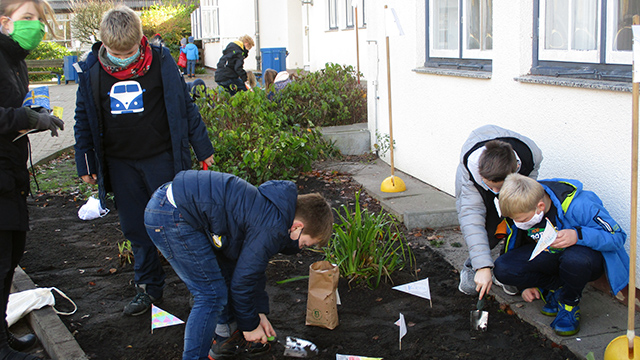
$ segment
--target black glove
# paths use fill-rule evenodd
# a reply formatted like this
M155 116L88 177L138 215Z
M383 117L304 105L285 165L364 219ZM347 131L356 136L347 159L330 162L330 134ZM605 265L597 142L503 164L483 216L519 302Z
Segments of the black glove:
M28 117L29 128L33 129L44 130L51 130L51 136L58 136L57 129L64 130L64 122L58 118L45 112L38 112L33 110L29 108L26 108L27 113Z

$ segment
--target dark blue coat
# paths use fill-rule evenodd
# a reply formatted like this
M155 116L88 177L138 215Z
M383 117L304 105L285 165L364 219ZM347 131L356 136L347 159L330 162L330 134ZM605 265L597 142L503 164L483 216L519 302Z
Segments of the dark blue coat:
M153 50L153 56L160 56L163 91L171 138L175 173L190 168L192 163L190 151L190 143L193 148L198 160L202 161L212 155L214 151L213 147L208 137L206 127L202 120L197 107L190 98L189 91L179 70L168 49L163 47L152 46ZM100 118L99 95L96 91L98 84L91 81L99 77L100 65L98 61L98 51L102 45L99 41L93 47L86 60L78 63L79 68L78 75L79 84L77 92L75 120L75 156L78 175L97 174L100 199L104 206L105 195L109 190L106 163L104 159L102 126Z
M219 262L231 263L233 270L230 281L229 302L234 310L238 328L243 331L252 331L259 326L259 313L269 314L268 297L264 289L266 281L265 271L270 258L277 253L293 253L299 251L297 242L290 239L289 230L293 223L296 209L297 191L295 184L289 181L269 181L256 187L233 175L209 171L197 171L191 170L178 173L174 179L172 189L176 205L187 222L195 229L211 235L215 234L221 236L222 242L214 245Z

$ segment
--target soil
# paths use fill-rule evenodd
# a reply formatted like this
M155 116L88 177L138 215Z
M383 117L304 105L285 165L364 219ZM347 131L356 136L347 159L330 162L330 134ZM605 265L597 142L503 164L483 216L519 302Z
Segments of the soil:
M490 313L488 331L470 331L470 311L475 310L476 300L457 291L458 272L428 245L427 238L437 232L431 229L420 229L409 232L405 228L404 232L417 259L417 274L406 270L392 274L392 282L384 282L375 290L349 283L345 278L340 279L339 290L342 305L338 307L340 325L333 330L305 325L307 290L307 280L294 281L279 285L275 281L308 274L309 265L324 258L322 254L307 250L295 256L279 256L273 259L267 271L271 310L269 317L282 342L289 335L312 341L321 350L316 359L336 359L335 353L393 359L578 359L573 353L545 338L532 326L520 319L507 307L490 298L484 308ZM127 317L122 314L123 306L134 296L133 265L120 259L117 244L123 241L116 209L110 204L111 213L100 219L84 222L77 217L77 211L84 201L73 194L43 194L29 201L32 231L28 233L27 249L21 265L38 286L58 287L77 303L78 312L61 318L90 359L180 359L183 345L184 325L155 329L152 335L150 315ZM297 179L300 193L321 192L335 208L354 204L356 191L361 188L348 175L322 171L313 171ZM159 307L186 321L189 314L189 291L167 263L167 278L163 301ZM393 290L393 286L429 277L432 301ZM408 331L399 350L397 319L402 312L407 322ZM285 359L282 345L275 343L268 354L257 359ZM371 211L381 211L378 203L364 192L359 201ZM71 309L64 300L57 298L59 311ZM442 240L459 229L437 231Z

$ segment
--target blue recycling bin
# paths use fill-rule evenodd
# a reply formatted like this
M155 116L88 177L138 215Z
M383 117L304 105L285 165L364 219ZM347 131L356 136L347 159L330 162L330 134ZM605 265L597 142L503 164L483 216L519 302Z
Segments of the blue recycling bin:
M278 72L286 70L286 58L288 54L286 48L261 48L262 64L262 72L270 68Z
M78 75L76 70L73 66L73 64L77 62L77 56L73 55L74 56L64 56L63 61L63 67L65 79L65 84L66 84L70 81L74 81L77 83L78 79Z

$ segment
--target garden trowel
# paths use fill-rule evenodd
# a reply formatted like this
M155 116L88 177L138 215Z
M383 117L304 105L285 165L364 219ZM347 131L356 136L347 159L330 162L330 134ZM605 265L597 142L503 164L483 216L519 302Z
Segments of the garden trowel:
M483 311L485 301L484 298L478 300L477 305L477 310L471 311L470 318L471 330L475 330L486 331L488 323L488 315L489 315L487 311Z

